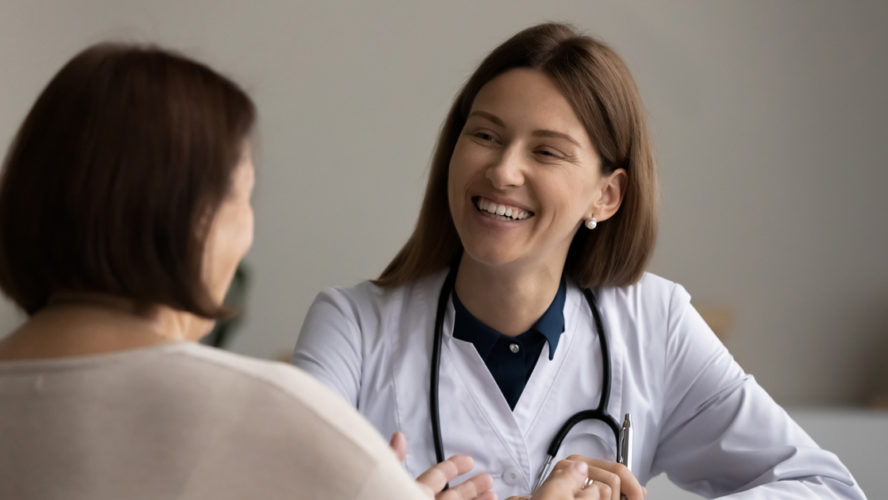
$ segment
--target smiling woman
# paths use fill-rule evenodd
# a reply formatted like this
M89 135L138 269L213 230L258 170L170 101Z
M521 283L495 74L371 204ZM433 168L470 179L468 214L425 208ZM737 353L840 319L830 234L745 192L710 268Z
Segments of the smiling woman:
M457 295L466 304L482 304L490 288L478 286L482 283L506 283L513 280L501 275L536 274L527 282L551 284L544 289L557 289L570 246L582 221L596 220L596 224L612 217L619 207L627 177L625 168L602 170L600 156L570 104L547 75L537 70L516 67L493 79L479 91L453 151L449 166L448 197L451 216L464 252L456 282ZM503 334L517 335L525 331L545 312L548 301L537 301L535 306L517 310L480 306L472 313L485 324L494 325ZM506 312L502 317L495 317L497 312Z
M724 495L863 498L852 476L833 454L823 450L740 368L691 305L688 293L679 285L644 271L656 241L657 182L641 101L627 65L607 45L561 24L542 24L520 32L489 53L458 94L438 138L422 208L413 234L376 281L321 292L308 312L294 352L294 362L342 395L384 434L404 432L410 441L405 466L415 474L454 451L473 455L480 469L493 475L499 496L528 495L546 471L546 456L587 462L589 483L584 498L642 498L646 481L664 471L681 486L706 496Z

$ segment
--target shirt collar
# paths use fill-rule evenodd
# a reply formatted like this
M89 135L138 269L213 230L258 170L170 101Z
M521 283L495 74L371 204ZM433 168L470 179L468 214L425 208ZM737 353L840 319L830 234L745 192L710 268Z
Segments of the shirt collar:
M549 346L549 359L552 360L561 335L564 331L565 327L564 312L564 307L566 296L566 284L564 278L562 277L559 288L550 306L532 327L543 335L546 339Z
M472 342L484 360L500 338L505 337L501 333L481 322L464 307L454 290L453 299L455 318L453 336L461 340ZM539 332L547 341L549 348L549 360L553 359L561 335L564 331L564 305L566 297L566 282L562 276L559 288L551 304L539 319L533 324L528 332L522 333L521 336L525 336L534 331Z
M498 340L502 335L501 333L483 323L468 311L459 299L454 289L452 297L455 313L453 336L458 339L470 342L474 344L482 359L486 359Z

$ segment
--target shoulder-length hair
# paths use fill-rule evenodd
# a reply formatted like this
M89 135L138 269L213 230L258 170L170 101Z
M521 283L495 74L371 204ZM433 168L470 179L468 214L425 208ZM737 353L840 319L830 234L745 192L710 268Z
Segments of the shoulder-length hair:
M203 247L214 212L229 192L231 180L256 116L253 102L236 84L202 64L158 47L103 43L84 49L59 70L36 100L13 141L5 160L0 185L0 289L30 315L44 307L53 293L64 291L103 293L130 299L144 306L163 304L205 317L219 318L228 312L213 300L203 280Z
M651 147L646 129L643 106L636 85L626 65L612 49L598 40L580 34L568 25L549 23L525 29L503 43L486 57L461 90L452 106L441 130L433 157L424 200L414 231L406 243L374 283L384 287L394 287L420 278L454 263L463 250L448 207L447 184L450 159L475 97L484 85L501 74L513 68L530 68L544 73L555 83L570 103L600 156L602 171L605 175L622 168L628 173L622 204L617 213L593 231L579 230L572 241L565 266L565 274L582 287L630 285L640 279L652 253L656 238L658 194L656 174Z

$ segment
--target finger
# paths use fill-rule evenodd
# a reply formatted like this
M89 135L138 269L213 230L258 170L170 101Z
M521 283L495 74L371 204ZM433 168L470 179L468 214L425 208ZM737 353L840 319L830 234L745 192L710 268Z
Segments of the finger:
M464 455L456 455L430 468L417 478L417 482L429 488L435 493L440 492L448 482L458 476L469 472L472 468L474 464L472 457Z
M483 498L488 493L492 494L493 480L491 476L486 473L481 473L441 493L436 496L436 500L466 500Z
M404 462L406 458L407 446L407 442L406 437L403 433L399 432L394 432L391 437L389 444L391 448L394 452L399 462Z
M589 467L584 461L562 460L557 463L549 476L540 488L533 494L533 499L540 500L558 498L572 498L583 490L584 484L588 473Z
M613 500L613 491L607 484L603 483L593 482L593 483L579 491L573 498L587 500Z
M621 484L620 477L616 474L607 470L594 467L590 467L588 476L593 482L585 489L596 488L604 495L600 498L606 498L612 500L620 500Z
M581 460L589 464L591 470L597 469L606 471L619 476L619 482L616 486L612 480L608 480L606 476L602 476L602 480L604 480L613 487L618 487L618 492L625 496L629 500L643 500L646 496L646 491L629 469L624 465L618 463L588 458L578 455L573 455L567 458L570 460ZM593 479L597 479L595 476L589 475Z
M549 477L553 479L558 479L564 486L572 491L579 491L585 487L585 482L588 476L589 469L588 464L583 461L577 461L565 459L557 463Z

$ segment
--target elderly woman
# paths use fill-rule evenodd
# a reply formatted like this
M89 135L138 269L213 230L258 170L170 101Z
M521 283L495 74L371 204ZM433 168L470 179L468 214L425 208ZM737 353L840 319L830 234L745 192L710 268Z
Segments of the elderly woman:
M294 362L346 398L385 435L394 433L403 451L402 431L412 442L405 455L408 470L416 473L455 451L472 455L481 470L493 474L499 494L527 494L547 475L549 461L571 454L589 463L589 480L602 498L642 498L644 483L663 471L680 486L706 496L734 495L738 498L861 498L863 494L835 455L821 449L737 364L690 304L689 294L679 285L644 271L654 247L657 224L657 180L641 100L627 66L611 48L562 24L543 24L515 34L486 57L457 96L441 130L421 211L413 234L376 281L322 292L309 310L296 345Z
M64 66L38 98L10 147L0 185L0 288L29 315L25 323L0 341L0 499L192 499L298 498L329 499L431 498L450 479L471 469L470 457L451 458L423 475L418 486L403 470L384 441L355 411L305 374L284 364L253 360L193 343L208 332L216 319L232 314L222 302L237 265L251 245L254 230L250 197L255 179L248 138L254 122L254 104L240 88L204 65L158 48L104 44L86 49ZM489 476L482 474L442 494L438 498L492 498ZM568 476L560 487L579 491L583 480Z

